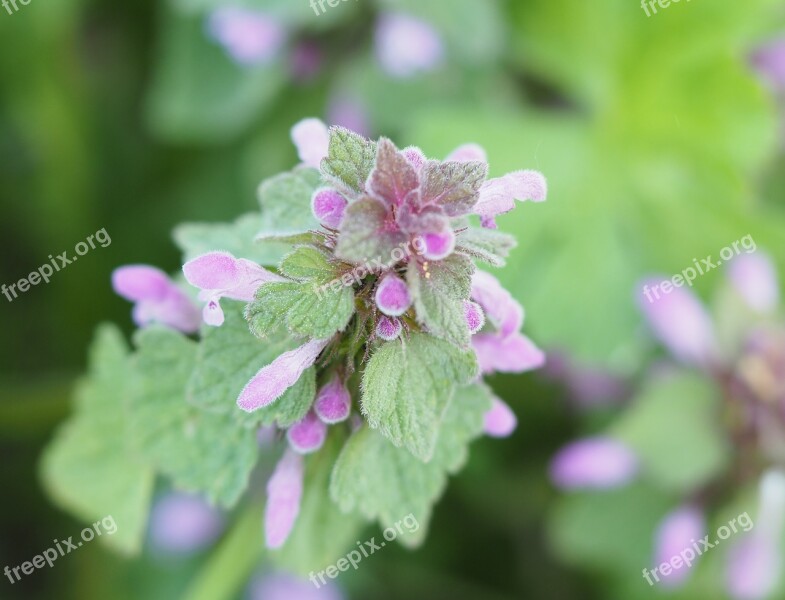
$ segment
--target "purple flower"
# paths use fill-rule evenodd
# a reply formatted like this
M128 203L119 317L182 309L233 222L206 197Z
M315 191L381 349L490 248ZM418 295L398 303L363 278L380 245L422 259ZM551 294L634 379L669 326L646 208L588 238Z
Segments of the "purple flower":
M183 266L183 272L187 281L192 285L202 290L197 298L206 302L203 312L204 321L209 325L220 326L224 321L224 315L219 303L222 297L249 302L253 300L256 291L264 282L285 281L282 277L268 271L247 259L238 259L226 252L211 252L194 258Z
M432 26L425 22L405 14L384 14L379 18L375 35L376 56L385 72L394 77L407 78L419 73L433 70L442 62L444 54L443 44L439 35Z
M737 600L763 600L770 597L779 580L782 561L782 556L777 542L768 536L760 535L756 533L734 545L729 552L727 560L726 581L727 590L731 597Z
M751 61L756 70L761 73L775 90L785 90L785 38L781 38L773 41L757 50L753 55Z
M479 332L483 327L485 323L485 315L480 305L475 302L469 301L464 301L464 315L470 334L473 335Z
M391 341L398 338L402 330L402 325L399 319L382 315L378 320L375 331L377 336L386 341Z
M318 451L323 445L327 435L327 424L317 416L314 410L310 410L301 420L291 426L287 431L287 439L292 450L300 454L308 454Z
M777 306L780 300L778 279L775 267L771 258L759 251L758 253L736 257L728 266L727 276L734 287L748 305L756 311L763 313L772 312Z
M201 550L216 540L223 530L224 522L222 514L202 499L196 496L173 492L166 495L156 501L150 514L150 539L153 546L162 551L174 554L187 554Z
M252 412L270 404L279 398L286 390L297 382L304 371L313 364L320 353L327 346L328 339L310 341L296 349L283 353L270 364L264 367L249 381L241 392L237 400L238 407L248 412Z
M255 579L250 587L249 600L345 600L339 588L328 577L323 584L314 574L311 581L300 579L285 573L276 573L262 576Z
M472 345L476 353L482 373L499 372L523 372L541 367L545 361L545 355L533 342L519 332L523 322L523 309L501 285L496 278L485 272L477 270L472 278L472 297L484 310L486 319L496 331L479 333L472 337Z
M541 202L546 200L547 194L547 183L543 175L537 171L523 170L510 173L502 177L488 180L483 184L478 201L474 208L474 212L480 216L483 227L490 228L496 228L495 216L514 210L515 200Z
M345 128L358 134L364 136L368 136L371 129L367 109L360 98L341 93L337 93L330 99L327 114L328 123Z
M706 533L706 524L702 511L692 506L683 506L668 514L659 524L655 537L655 565L670 562L673 557L678 556L683 550L691 548L695 540L701 539ZM676 587L683 584L689 576L691 565L682 564L680 568L672 570L669 575L662 575L664 585L671 587Z
M583 439L572 443L561 449L553 459L550 466L550 476L555 485L566 490L589 488L602 489L622 486L632 480L638 471L638 460L632 451L622 443L613 439L604 437L597 437Z
M484 431L488 436L501 438L510 436L517 426L517 419L511 408L504 402L500 399L494 396L492 402L492 408L484 415Z
M375 298L376 305L382 313L388 316L396 317L401 315L412 305L412 299L405 281L397 275L393 273L389 273L383 276L377 288Z
M303 164L311 168L319 169L322 159L326 157L328 153L329 141L329 133L325 124L317 118L307 118L294 125L291 131L291 138L297 149L299 157Z
M200 322L198 310L187 295L162 271L154 267L143 265L129 265L116 269L112 274L112 285L115 292L122 297L135 303L132 313L133 320L140 328L155 323L163 324L186 333L192 333L198 330Z
M465 162L478 161L487 163L488 161L486 152L482 147L474 143L469 143L460 146L447 156L445 160L450 161Z
M283 546L293 527L299 513L303 489L304 477L304 461L301 455L287 448L276 466L274 471L267 484L267 503L265 508L264 523L266 546L271 549L276 549Z
M342 220L348 202L338 191L331 188L320 188L314 192L312 199L312 211L315 217L326 227L334 229L338 229Z
M638 303L656 337L665 345L674 357L687 364L708 368L714 361L717 354L717 344L713 324L708 313L698 298L690 291L684 288L673 288L670 293L659 293L659 299L649 293L662 279L653 278L644 283L641 293L638 298Z
M235 7L226 7L216 9L209 15L207 23L207 30L210 36L224 47L236 62L245 65L253 65L268 62L275 56L286 41L287 33L284 27L271 17L264 13L248 9Z
M323 60L322 51L318 44L309 40L305 40L297 43L293 49L289 59L290 67L290 71L294 79L300 82L306 82L314 78L319 72L321 68Z
M350 393L341 379L335 374L331 380L320 389L314 402L314 411L321 421L328 424L333 424L345 421L349 417L351 410L352 402Z

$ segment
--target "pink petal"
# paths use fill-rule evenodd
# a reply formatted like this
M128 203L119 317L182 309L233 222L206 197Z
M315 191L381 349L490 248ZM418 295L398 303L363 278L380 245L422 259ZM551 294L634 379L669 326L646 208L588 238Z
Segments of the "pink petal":
M150 541L156 549L175 554L186 554L198 551L213 543L223 530L224 522L222 514L199 497L181 493L171 492L156 501L150 515Z
M237 405L248 413L270 404L280 397L286 390L297 382L304 371L313 364L318 356L328 343L328 339L310 341L296 349L283 353L270 364L264 367L249 381L241 392L237 400Z
M668 514L658 526L655 538L655 551L654 564L659 565L666 562L670 562L672 558L680 555L684 550L692 548L694 541L702 538L708 532L702 511L692 506L684 506ZM676 587L685 583L690 574L691 566L683 563L679 569L674 568L669 575L660 574L663 579L663 584L669 587Z
M487 317L499 331L503 337L518 331L523 323L524 313L523 308L501 284L493 275L477 269L472 278L472 288L471 297L482 306Z
M294 125L291 131L291 137L297 149L300 160L306 165L318 169L323 158L327 157L329 144L329 133L328 129L324 123L318 119L314 118L307 118Z
M772 539L767 535L756 532L733 545L728 554L726 572L726 584L729 595L736 600L763 600L770 598L779 581L782 561L782 556L778 541Z
M400 316L411 306L412 300L406 282L394 273L389 273L384 275L376 290L375 301L380 311L384 314L390 316Z
M638 303L654 334L677 359L685 363L705 367L709 366L716 355L717 346L713 324L707 311L695 295L689 289L672 287L668 294L657 289L666 278L658 279L651 278L643 284L638 299Z
M436 261L444 259L451 254L455 247L456 240L454 232L450 229L441 232L425 233L420 236L425 241L425 248L423 255L426 259Z
M302 456L292 451L287 449L280 460L267 484L267 503L265 509L264 523L266 546L272 549L280 548L284 544L292 529L299 513L304 481L304 462Z
M206 324L212 326L221 326L225 319L223 311L218 300L214 299L207 302L203 308L202 317Z
M276 55L286 39L286 30L275 20L261 12L241 8L225 7L214 10L210 15L207 22L207 30L211 37L225 47L227 51L238 63L252 65L266 62L270 60Z
M291 426L287 431L287 439L292 450L300 454L306 454L314 452L320 449L324 443L327 433L327 424L319 418L313 410L310 410L303 419Z
M339 377L335 376L319 390L314 405L314 411L321 421L328 424L335 424L346 420L350 416L352 402L349 391Z
M440 36L430 24L404 14L386 14L381 16L378 22L375 35L376 56L384 70L391 76L405 78L436 68L443 60L444 50Z
M735 288L750 307L759 312L772 312L779 303L780 295L776 269L772 260L765 254L759 252L735 257L728 266L728 277Z
M508 405L499 398L494 396L491 409L485 414L484 421L484 432L488 435L492 437L502 438L511 435L517 426L517 419L514 413Z
M174 285L166 273L156 268L145 265L127 265L114 270L112 274L112 285L115 293L128 300L136 302L146 300L161 300L166 296Z
M459 146L444 160L449 161L468 162L477 161L488 163L487 155L484 149L476 143L470 143Z
M381 316L377 323L376 330L376 335L382 339L387 341L391 341L398 338L402 330L402 325L399 319L393 317Z
M183 265L183 272L186 279L193 286L203 290L226 290L240 284L243 273L243 269L238 260L231 254L227 252L216 251L203 254L189 261Z
M471 342L477 356L478 362L482 373L503 372L513 372L518 373L540 368L545 364L545 354L538 348L525 336L517 332L504 338L493 334L480 333L473 336Z
M481 188L479 199L473 210L477 214L481 216L484 226L495 226L494 218L498 215L508 212L514 208L516 200L524 201L529 200L540 202L545 200L547 195L547 183L542 173L527 170L512 172L500 178L491 179L485 182Z
M609 438L597 437L576 441L561 449L551 462L550 469L550 476L555 485L563 489L575 489L588 488L601 489L617 487L627 484L638 472L638 461L632 451L620 442Z
M415 146L409 146L401 151L402 153L416 171L419 172L424 163L427 159L421 149Z
M469 301L464 301L464 313L469 332L473 335L480 331L484 325L485 321L484 313L479 304Z
M348 202L339 192L331 188L320 188L314 193L312 199L312 210L315 217L325 226L334 229L338 229L344 214Z

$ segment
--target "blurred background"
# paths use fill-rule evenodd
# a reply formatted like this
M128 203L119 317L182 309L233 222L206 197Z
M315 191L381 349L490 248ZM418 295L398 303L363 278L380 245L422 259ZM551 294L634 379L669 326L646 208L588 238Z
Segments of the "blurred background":
M387 598L578 599L719 598L728 593L720 576L709 575L680 592L646 585L639 573L650 561L653 528L675 496L639 488L576 506L548 478L548 463L563 444L611 424L666 355L649 334L635 300L636 284L652 273L672 274L750 234L782 275L785 264L785 6L781 0L707 0L642 6L632 0L325 0L177 0L134 2L11 0L0 9L0 241L0 283L12 284L103 228L111 240L12 300L0 295L0 447L4 480L0 516L0 567L18 565L85 526L52 504L42 489L37 467L42 449L70 410L72 387L85 368L87 347L97 324L112 320L131 333L130 306L111 292L110 274L119 264L150 263L174 273L182 263L169 233L178 222L228 221L255 207L258 182L297 163L288 129L303 117L314 116L368 135L421 146L428 156L442 157L462 142L477 142L487 150L493 177L524 167L543 171L550 183L548 203L522 206L499 219L500 229L516 234L519 244L499 278L527 308L526 332L549 352L549 366L541 373L495 377L492 387L517 413L519 428L509 440L480 439L437 507L427 542L415 552L392 546L318 595L275 572L263 558L251 564L229 596L219 596L221 574L233 570L229 545L243 542L225 533L238 516L219 514L161 490L143 555L124 559L94 542L15 583L0 579L0 598L128 599L215 598ZM724 277L718 268L695 281L695 292L707 302ZM180 517L190 539L161 525Z

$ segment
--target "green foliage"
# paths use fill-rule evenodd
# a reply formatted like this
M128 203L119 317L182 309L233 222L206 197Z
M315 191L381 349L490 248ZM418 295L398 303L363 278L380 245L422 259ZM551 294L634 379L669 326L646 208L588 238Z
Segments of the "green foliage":
M456 243L456 250L463 252L475 258L483 261L495 267L503 267L511 250L517 246L517 241L514 236L492 229L473 227L468 227L458 233Z
M381 202L369 197L365 197L348 205L341 227L340 235L336 249L336 256L350 262L361 263L374 258L384 261L389 261L392 251L406 241L406 235L399 231L391 230L387 225L388 213L386 208Z
M323 161L321 167L323 174L332 181L335 186L351 195L357 195L365 191L365 183L374 165L376 154L376 144L367 140L361 136L344 128L334 127L330 129L330 136L328 156Z
M127 346L115 326L103 325L98 331L90 353L90 373L77 390L74 416L62 426L44 454L41 465L43 483L49 493L62 507L74 512L87 525L111 515L118 527L114 534L100 536L102 542L125 554L139 552L146 526L153 481L153 471L132 442L128 419L130 398L134 385Z
M484 386L475 384L458 390L445 412L431 460L424 462L405 449L396 447L376 430L366 427L353 434L344 447L335 465L330 485L330 494L344 512L358 511L369 519L378 519L382 527L390 527L411 513L420 525L416 532L405 533L397 538L403 545L416 546L424 541L433 504L444 491L448 475L455 473L462 467L468 455L468 444L482 432L483 415L490 407L491 402L489 392Z
M322 339L345 329L354 312L354 293L351 285L329 285L332 280L340 278L340 273L324 254L312 247L301 246L285 258L281 264L281 272L297 281L267 283L258 289L255 301L247 305L245 314L254 335L264 337L277 330L284 322L289 332L297 336Z
M202 493L211 501L227 507L234 505L248 484L248 478L258 456L255 431L244 426L232 415L209 412L187 403L186 388L196 364L196 344L173 330L156 327L140 331L136 338L139 351L136 357L135 366L138 373L138 391L131 401L130 426L136 445L157 470L171 478L175 486L186 491Z
M461 162L453 162L429 161L423 166L422 173L423 182L421 187L422 203L434 203L442 207L448 216L459 216L468 213L476 203L479 197L479 191L487 176L487 164L479 161Z
M407 272L407 282L411 293L418 318L431 334L449 341L461 347L468 347L470 337L465 317L464 302L469 299L471 291L471 281L474 269L471 259L458 253L454 253L441 261L429 262L427 271L416 261L410 262Z
M396 446L403 446L421 461L428 461L432 458L446 409L449 405L455 386L468 383L477 373L476 357L472 351L463 351L448 342L423 333L413 333L408 340L390 342L383 344L375 350L364 371L362 383L362 408L371 428L376 429Z
M676 377L656 381L648 385L611 429L612 434L630 446L641 461L645 476L663 490L688 493L698 489L727 467L730 456L730 448L722 430L720 399L717 390L702 378L692 374L683 374Z

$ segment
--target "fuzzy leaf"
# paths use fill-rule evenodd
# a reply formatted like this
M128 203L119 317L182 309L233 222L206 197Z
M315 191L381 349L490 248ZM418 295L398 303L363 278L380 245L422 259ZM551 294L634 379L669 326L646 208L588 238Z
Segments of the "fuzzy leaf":
M484 413L491 407L490 393L483 385L473 385L456 391L453 401L447 409L431 461L424 463L403 448L397 448L375 430L365 427L353 435L345 445L335 464L330 485L331 496L344 512L357 511L369 519L378 519L382 527L390 527L411 513L421 526L414 532L405 532L397 538L403 545L416 546L424 540L432 506L443 492L447 481L447 475L455 473L462 467L468 456L468 443L482 433Z
M408 193L417 188L418 184L417 174L407 159L401 154L390 140L383 138L377 143L377 154L375 167L369 177L369 191L390 205L401 206Z
M347 206L335 252L336 256L344 260L356 263L362 263L370 259L376 258L387 263L393 250L400 245L405 243L407 238L392 222L392 218L384 204L373 198L365 197Z
M128 432L127 406L133 378L129 363L128 349L119 331L114 326L104 325L99 328L90 351L90 375L77 388L74 414L60 429L44 453L41 465L43 483L50 495L63 507L69 510L87 524L111 515L118 525L115 534L100 536L102 541L117 550L127 553L139 552L146 525L154 478L153 470L133 448Z
M443 162L435 161L429 161L423 166L421 193L421 203L426 204L436 204L442 207L446 214L450 216L460 216L469 213L479 198L479 191L487 175L488 168L486 163L478 161L462 162L447 161Z
M511 250L517 246L517 240L511 235L492 229L470 227L457 235L456 249L496 267L504 266Z
M476 357L472 351L463 351L448 342L424 333L413 333L408 340L385 343L376 350L367 365L362 380L363 395L362 408L372 428L377 429L397 446L405 446L414 456L423 461L431 460L443 417L455 387L469 382L477 373Z
M336 275L336 268L330 264L326 255L316 248L303 246L297 248L283 259L280 268L281 272L286 276L297 281L307 281L317 283L326 283L333 279Z
M349 130L339 127L331 127L328 155L322 162L321 168L324 175L332 180L334 184L343 191L355 196L365 192L365 183L373 167L376 154L376 144Z
M196 344L173 330L155 327L138 331L136 341L139 349L136 358L136 365L139 375L138 388L133 400L130 418L131 429L139 449L161 472L170 477L177 488L202 494L211 501L226 507L234 505L247 486L250 473L256 461L258 452L254 430L244 427L230 414L218 414L201 409L188 403L186 397L186 387L196 364Z
M308 368L295 385L290 388L274 403L250 413L239 409L236 404L237 397L248 381L263 367L274 361L279 355L296 347L299 343L286 336L280 335L261 341L251 333L240 310L225 310L225 321L221 327L204 326L202 333L202 339L197 352L195 368L188 385L188 398L191 403L210 412L221 414L232 414L236 420L249 426L276 424L281 427L286 427L299 420L306 414L312 403L315 395L315 368Z
M264 181L258 188L258 199L261 206L261 228L259 232L262 238L261 244L274 244L263 240L265 237L288 236L319 229L320 225L311 212L311 198L313 193L321 184L320 173L315 169L304 167L297 167L291 171L280 174Z
M290 333L300 337L325 338L345 329L355 310L353 288L342 284L338 290L328 287L321 287L317 282L273 282L261 286L256 293L256 300L246 306L245 315L251 330L258 337L266 337L284 323Z
M462 347L468 347L470 335L464 314L464 301L469 299L471 291L471 282L474 266L469 258L456 252L444 260L427 264L427 272L417 260L410 262L407 272L407 280L419 321L428 328L430 333Z

